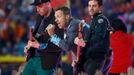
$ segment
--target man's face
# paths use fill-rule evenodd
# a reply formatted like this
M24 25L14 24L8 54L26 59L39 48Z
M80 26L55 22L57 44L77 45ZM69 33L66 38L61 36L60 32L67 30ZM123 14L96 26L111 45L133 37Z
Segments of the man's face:
M55 12L55 20L58 25L59 28L61 29L65 29L66 25L67 20L66 22L66 15L62 12L64 11L58 10Z
M97 13L101 10L101 6L99 6L98 2L93 0L91 1L89 1L88 4L88 11L90 16L92 16L96 13Z
M50 3L48 2L44 3L43 3L36 6L37 13L41 15L42 16L47 16L49 12L50 6L49 8Z

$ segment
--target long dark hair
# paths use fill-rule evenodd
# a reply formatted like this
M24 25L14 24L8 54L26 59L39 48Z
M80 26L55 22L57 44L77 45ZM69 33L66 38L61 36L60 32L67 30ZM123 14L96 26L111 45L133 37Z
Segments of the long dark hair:
M125 24L122 20L118 19L113 19L115 20L112 20L111 26L113 27L114 31L114 32L119 31L119 30L124 32L125 34L127 31L127 29Z

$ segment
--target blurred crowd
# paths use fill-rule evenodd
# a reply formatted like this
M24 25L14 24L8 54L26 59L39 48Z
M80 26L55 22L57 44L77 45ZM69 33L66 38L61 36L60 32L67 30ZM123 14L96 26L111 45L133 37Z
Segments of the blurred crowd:
M28 30L29 32L28 28L30 27L34 27L35 23L35 16L32 14L34 14L33 10L34 11L33 7L29 5L29 1L25 0L0 0L0 28L0 54L10 54L20 56L24 55L23 48L27 39L28 39L28 33L29 35Z
M36 11L33 6L31 6L29 5L32 0L0 0L0 55L7 55L20 56L24 56L24 52L23 49L27 40L29 39L29 27L35 28L34 27L34 26L36 22L36 16L34 15ZM104 12L110 20L114 19L115 18L120 18L125 24L127 28L127 32L134 36L134 0L104 0ZM87 8L88 2L88 0L70 0L70 6L72 14L75 18L84 19L89 25L91 20L91 19L88 14ZM15 69L17 68L14 68L19 66L19 64L15 64L14 66L12 65L8 65L8 67ZM2 66L5 70L6 69L7 65L3 64L5 65L0 65L1 68ZM6 74L6 71L4 75L9 75L11 74ZM1 73L1 69L0 71ZM134 56L133 57L134 59Z

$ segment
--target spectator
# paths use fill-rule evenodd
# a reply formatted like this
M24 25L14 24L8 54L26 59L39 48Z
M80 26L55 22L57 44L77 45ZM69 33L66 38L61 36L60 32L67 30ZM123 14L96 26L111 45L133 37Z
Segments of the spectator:
M111 33L110 42L111 47L113 50L113 62L110 68L109 72L110 74L108 75L118 75L123 72L124 73L126 73L128 68L128 67L132 66L132 36L129 34L127 34L127 29L124 23L119 19L116 19L112 21L112 26L114 30L112 34Z

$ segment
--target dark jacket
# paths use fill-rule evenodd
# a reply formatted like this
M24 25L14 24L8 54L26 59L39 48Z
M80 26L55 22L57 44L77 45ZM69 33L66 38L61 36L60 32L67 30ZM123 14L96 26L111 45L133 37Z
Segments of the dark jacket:
M87 40L85 48L84 47L80 56L80 58L76 65L77 72L76 73L80 71L85 71L89 72L86 70L90 70L92 67L92 69L96 68L100 68L100 66L101 66L103 70L104 67L102 66L107 64L106 63L102 63L105 59L106 61L106 56L107 58L109 54L109 57L111 52L110 45L110 33L109 33L111 29L110 27L111 27L109 22L107 18L102 14L100 13L96 13L98 14L95 14L90 25L89 33L89 37L85 39ZM103 64L102 65L98 66L99 64Z
M63 35L62 37L63 32L62 34L63 31L57 27L56 23L55 22L54 11L52 10L51 14L47 17L38 16L40 17L37 19L37 24L36 22L35 29L33 31L33 37L36 38L39 43L42 43L47 44L46 48L42 49L36 49L31 48L33 49L29 51L31 51L30 53L31 57L33 57L37 55L34 53L38 51L36 50L38 50L41 58L42 65L44 69L47 69L55 67L58 63L61 51L60 48L49 41L50 36L48 34L46 30L46 28L49 24L53 24L56 25L56 29L55 30L57 35L59 35L62 39Z
M110 34L108 28L110 25L108 20L103 14L99 13L98 13L94 15L94 19L93 17L90 27L91 25L90 30L89 37L86 39L88 40L86 44L84 55L86 59L90 59L88 58L95 59L104 59L105 55L109 52L110 48Z

